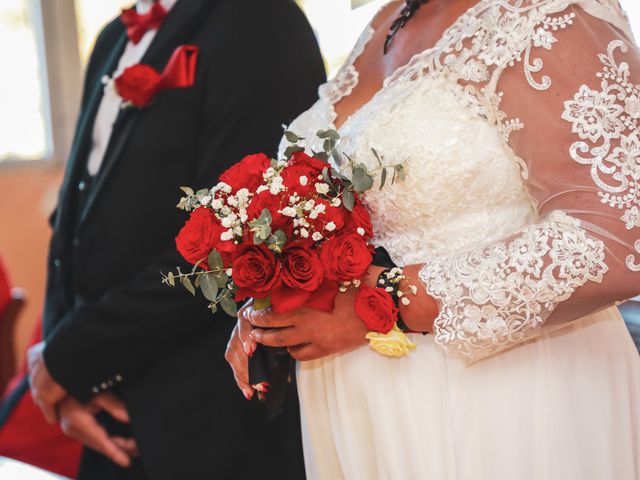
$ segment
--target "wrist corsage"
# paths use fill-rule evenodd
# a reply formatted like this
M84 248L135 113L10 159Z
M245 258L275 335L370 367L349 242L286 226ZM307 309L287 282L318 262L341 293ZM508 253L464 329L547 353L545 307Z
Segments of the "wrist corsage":
M406 334L407 329L402 320L399 311L399 302L407 306L410 302L408 294L417 294L417 288L410 285L408 293L400 290L400 283L407 278L399 267L393 267L382 272L378 278L377 287L370 287L366 285L361 285L355 298L355 311L359 318L363 321L369 332L366 337L370 342L371 348L380 354L391 357L401 357L407 354L412 350L416 348L416 344L411 341Z

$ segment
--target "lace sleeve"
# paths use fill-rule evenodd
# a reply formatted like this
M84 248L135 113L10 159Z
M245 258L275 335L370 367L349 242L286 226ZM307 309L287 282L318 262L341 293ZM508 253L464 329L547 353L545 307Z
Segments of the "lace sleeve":
M547 327L569 322L640 293L640 98L640 57L631 39L618 27L574 5L564 12L565 28L535 28L528 49L522 51L496 75L493 90L489 84L483 91L487 102L495 106L495 118L504 135L505 146L522 167L526 187L538 212L539 221L509 238L478 250L435 259L422 269L421 276L429 294L438 300L441 309L434 325L435 340L448 351L469 361L475 361L540 335Z

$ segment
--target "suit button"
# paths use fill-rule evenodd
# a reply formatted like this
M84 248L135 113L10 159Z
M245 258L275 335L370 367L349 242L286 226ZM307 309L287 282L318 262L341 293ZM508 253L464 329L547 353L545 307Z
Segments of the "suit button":
M80 181L78 185L78 190L82 192L86 189L87 186L85 181Z
M61 264L62 266L62 261L60 259L56 258L55 260L54 258L53 264L55 267L56 268L60 268Z

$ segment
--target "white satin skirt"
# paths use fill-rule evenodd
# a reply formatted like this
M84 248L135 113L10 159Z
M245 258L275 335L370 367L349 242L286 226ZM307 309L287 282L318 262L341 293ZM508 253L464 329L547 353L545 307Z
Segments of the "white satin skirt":
M431 336L411 335L419 348L402 359L386 359L365 347L349 353L298 365L298 377L306 468L310 480L640 480L640 357L616 308L611 308L572 323L562 329L468 367L459 360L447 357Z

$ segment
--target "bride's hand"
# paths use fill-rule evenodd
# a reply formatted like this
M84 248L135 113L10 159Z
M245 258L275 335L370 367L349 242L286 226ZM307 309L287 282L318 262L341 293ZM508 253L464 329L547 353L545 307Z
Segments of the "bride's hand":
M233 370L234 377L238 386L248 400L252 398L254 394L254 390L249 383L248 360L255 350L256 344L254 340L250 338L250 333L253 328L247 318L249 312L254 311L251 302L249 302L239 310L237 324L233 331L225 353L225 358Z
M270 311L264 310L257 311L252 309L246 311L247 318L255 328L250 334L251 338L263 345L274 347L287 347L291 355L298 360L311 360L324 357L336 353L351 350L367 343L366 337L367 331L365 325L357 316L354 309L354 301L355 293L352 289L347 293L337 295L335 308L332 314L306 308L302 308L285 314L276 314Z

